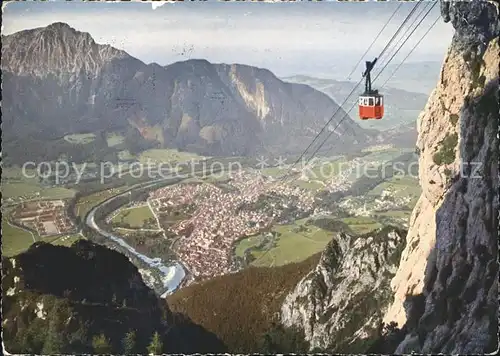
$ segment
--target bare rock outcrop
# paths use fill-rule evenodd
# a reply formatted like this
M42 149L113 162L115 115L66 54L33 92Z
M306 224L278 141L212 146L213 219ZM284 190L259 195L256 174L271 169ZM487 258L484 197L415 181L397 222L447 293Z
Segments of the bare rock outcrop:
M316 268L300 281L294 290L286 298L281 309L281 322L287 327L295 328L303 331L311 349L327 350L331 352L364 352L366 340L377 338L383 314L392 300L389 283L396 270L400 254L404 246L404 232L388 227L363 236L351 236L341 232L331 241L323 252Z
M21 31L8 36L2 36L2 69L17 75L24 76L32 75L40 77L46 77L51 74L58 75L62 74L77 75L81 72L92 77L96 76L105 64L117 59L131 58L127 53L107 45L100 45L95 42L89 33L79 32L65 23L57 22L45 27Z
M349 352L480 354L497 349L498 287L497 239L498 235L499 181L498 169L499 141L497 134L499 121L499 85L500 43L499 1L444 2L440 4L444 22L451 22L456 31L442 67L439 80L418 120L419 176L422 194L412 214L402 253L396 254L402 258L393 264L386 260L373 260L373 256L381 256L376 243L369 242L374 254L354 248L346 249L348 237L344 235L329 245L316 269L303 279L286 299L282 309L282 321L285 326L302 329L312 347L322 351ZM372 343L378 332L383 337Z
M419 174L422 194L412 214L409 230L399 268L391 283L395 296L394 302L384 317L384 323L397 322L399 326L405 325L406 338L397 349L397 353L417 352L480 353L493 350L496 346L496 330L498 310L498 267L497 263L498 207L498 100L499 42L500 26L498 18L498 2L472 1L466 2L442 2L442 14L445 21L451 21L456 31L442 68L439 81L418 121Z

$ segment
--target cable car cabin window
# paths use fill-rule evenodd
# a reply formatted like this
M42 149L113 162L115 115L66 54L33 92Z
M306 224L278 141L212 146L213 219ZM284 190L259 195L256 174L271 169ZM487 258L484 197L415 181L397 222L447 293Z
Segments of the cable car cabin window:
M376 97L378 98L375 98L375 105L377 106L381 105L380 101L380 97Z
M374 106L374 98L368 98L368 106Z

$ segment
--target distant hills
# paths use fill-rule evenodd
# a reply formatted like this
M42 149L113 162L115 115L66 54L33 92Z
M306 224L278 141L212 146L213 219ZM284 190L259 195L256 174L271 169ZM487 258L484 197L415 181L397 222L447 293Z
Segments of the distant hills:
M438 82L443 62L441 58L438 60L425 60L412 61L412 55L401 64L401 58L397 56L385 67L384 63L388 58L382 58L381 62L374 68L374 85L379 87L385 83L384 87L404 90L409 92L423 94L428 96L436 86ZM361 79L361 75L364 68L364 62L360 63L353 73L353 62L360 58L354 57L332 60L330 66L332 68L329 72L319 71L314 74L301 73L307 77L322 78L338 81L349 81L356 82ZM382 67L386 68L375 81ZM288 77L280 77L286 82ZM349 78L345 77L352 72ZM297 70L297 75L301 72ZM369 55L367 59L371 59Z
M390 63L374 84L383 84L392 73L393 75L387 82L387 86L390 88L395 88L415 93L420 93L429 96L436 86L438 82L443 62L442 60L436 61L425 61L413 62L407 61L401 64L397 63Z
M47 149L47 141L57 140L66 134L88 132L127 132L131 142L143 140L155 147L176 148L207 155L251 155L261 152L285 154L298 152L305 148L338 107L336 102L323 93L303 84L283 82L268 70L237 64L212 64L205 60L188 60L163 67L154 63L148 65L122 51L107 45L97 44L88 33L80 32L63 23L55 23L45 27L22 31L2 37L3 111L3 138L7 159L17 161L36 158L43 153L45 159L56 159L67 147L55 152L53 141ZM364 130L354 121L347 119L342 122L325 146L333 145L341 135L344 142L340 147L345 150L356 142L370 142L376 139L372 132ZM345 114L341 108L329 129Z

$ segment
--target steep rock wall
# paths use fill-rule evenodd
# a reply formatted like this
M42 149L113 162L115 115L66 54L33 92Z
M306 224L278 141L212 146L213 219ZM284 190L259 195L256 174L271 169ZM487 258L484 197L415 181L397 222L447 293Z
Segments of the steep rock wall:
M439 81L418 121L419 174L422 194L413 212L407 237L399 268L391 283L396 298L383 319L385 323L397 322L399 326L405 325L406 338L396 351L402 353L413 351L422 352L469 353L482 352L495 347L498 306L498 276L497 253L498 219L498 105L499 37L498 2L473 1L459 3L441 2L443 20L452 22L456 31L442 68Z
M344 233L338 234L328 245L323 252L317 267L301 280L293 291L286 297L281 310L281 321L284 326L304 331L305 339L309 342L311 350L318 350L332 352L364 352L366 347L366 341L377 337L383 314L391 302L390 280L397 269L397 263L404 245L404 232L388 227L363 236L350 236Z

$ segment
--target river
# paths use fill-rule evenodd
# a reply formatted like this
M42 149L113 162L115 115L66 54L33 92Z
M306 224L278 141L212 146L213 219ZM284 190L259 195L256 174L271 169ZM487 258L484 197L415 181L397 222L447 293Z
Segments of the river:
M161 296L163 298L173 292L180 284L183 280L186 274L182 265L177 262L167 265L159 258L150 258L138 252L121 238L109 232L104 230L97 225L95 221L95 211L103 205L108 203L113 200L128 193L128 191L115 196L97 205L87 214L86 223L88 226L102 235L114 241L126 249L131 253L153 268L161 272L163 285L164 285L165 291Z

